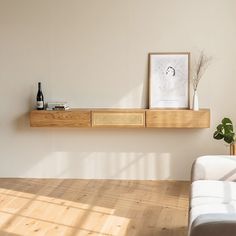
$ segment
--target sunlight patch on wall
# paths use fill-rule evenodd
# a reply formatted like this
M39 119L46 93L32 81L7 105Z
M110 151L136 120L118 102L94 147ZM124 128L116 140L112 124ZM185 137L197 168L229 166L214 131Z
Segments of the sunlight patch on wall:
M58 178L63 178L106 179L166 179L170 178L171 153L159 153L123 152L91 152L93 153L85 152L80 153L72 152L52 152L30 169L29 169L24 177L31 176L38 177L33 174L36 173L41 173L42 176L49 177L53 174ZM45 168L45 166L53 166L53 169Z

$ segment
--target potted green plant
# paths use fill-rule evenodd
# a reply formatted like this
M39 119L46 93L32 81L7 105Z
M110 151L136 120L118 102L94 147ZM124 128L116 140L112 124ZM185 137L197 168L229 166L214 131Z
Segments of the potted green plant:
M224 118L220 124L216 127L216 131L215 131L213 136L215 140L216 139L219 140L223 139L227 144L230 144L230 155L236 155L236 134L235 134L233 125L232 121L228 118Z

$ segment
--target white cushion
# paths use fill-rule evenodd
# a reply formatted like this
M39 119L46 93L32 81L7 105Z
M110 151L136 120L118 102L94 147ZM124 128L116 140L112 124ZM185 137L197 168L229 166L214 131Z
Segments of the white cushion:
M219 215L226 214L236 214L236 203L231 203L229 204L217 204L203 205L197 206L192 208L190 212L190 226L194 220L199 216L213 214Z
M208 204L225 204L236 203L236 182L223 181L205 180L199 180L192 183L191 196L191 204L190 206L191 208L196 206Z
M190 212L190 226L194 220L199 216L210 214L236 214L236 183L234 182L221 181L205 180L200 180L192 183L191 195Z
M224 180L231 181L235 181L236 179L236 160L235 156L224 155L220 156L221 155L218 155L214 156L204 156L197 158L193 165L192 170L192 181L203 180L217 180L226 181Z

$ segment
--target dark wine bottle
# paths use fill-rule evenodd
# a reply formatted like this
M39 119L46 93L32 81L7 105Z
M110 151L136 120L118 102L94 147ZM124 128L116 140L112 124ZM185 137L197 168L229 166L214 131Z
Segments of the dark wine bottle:
M42 91L41 82L38 82L38 86L37 99L37 110L44 110L44 99Z

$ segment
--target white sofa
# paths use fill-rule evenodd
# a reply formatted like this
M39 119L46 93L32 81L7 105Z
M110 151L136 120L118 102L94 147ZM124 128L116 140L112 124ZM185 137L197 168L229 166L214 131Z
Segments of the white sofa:
M189 216L189 227L188 236L236 236L236 181L236 160L236 156L201 156L193 163L191 180L192 180L190 197Z

